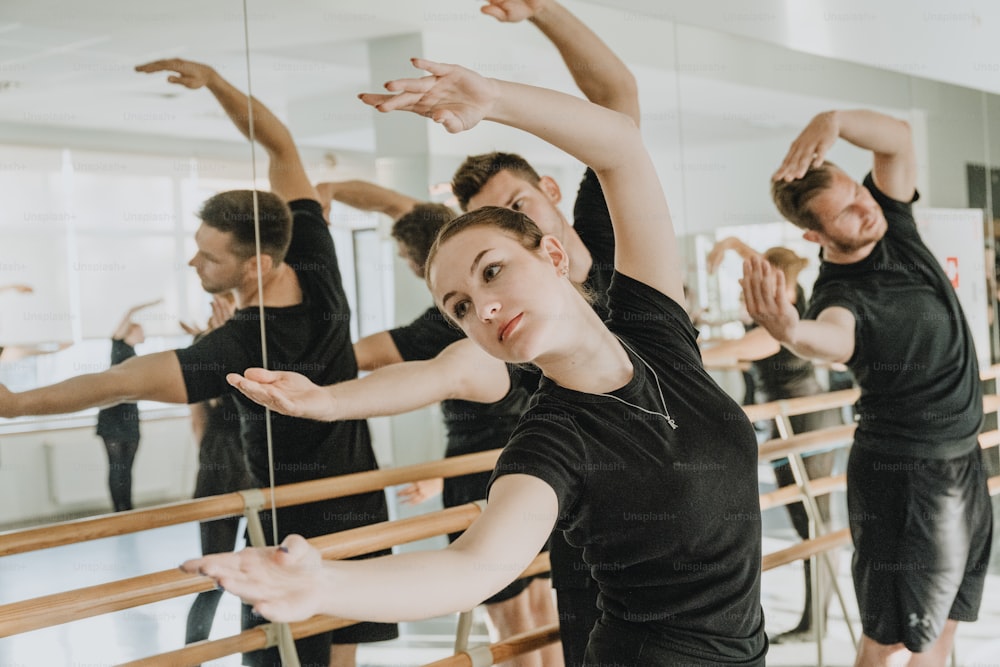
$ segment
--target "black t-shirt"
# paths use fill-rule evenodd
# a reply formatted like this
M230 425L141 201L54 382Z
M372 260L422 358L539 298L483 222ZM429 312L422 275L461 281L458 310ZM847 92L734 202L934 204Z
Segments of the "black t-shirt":
M318 201L300 200L289 203L294 219L292 239L285 261L295 270L302 292L302 302L291 307L265 307L269 369L300 372L321 387L357 377L357 366L350 337L350 311L341 280L333 242ZM268 469L264 409L226 384L225 375L231 372L242 373L246 368L262 366L258 307L240 308L226 324L211 332L190 347L177 351L190 403L196 403L228 393L234 394L241 417L241 435L251 473L260 485L268 482ZM365 420L322 422L271 413L276 485L377 468Z
M855 438L856 445L885 454L944 459L965 455L975 447L982 422L982 395L973 340L956 293L938 262L919 237L910 204L893 200L877 189L870 174L863 181L884 212L889 227L867 258L852 264L822 263L807 316L813 318L829 307L838 306L849 310L855 317L855 352L847 363L862 391L856 407L859 422Z
M446 400L441 403L442 414L448 434L447 455L453 456L503 447L511 431L526 407L529 393L512 381L511 388L503 399L494 403L481 403L459 400ZM453 343L464 338L464 333L447 322L437 307L432 306L410 324L388 331L404 361L432 359Z
M624 341L633 365L633 380L612 394L623 401L666 416L648 414L611 397L571 391L545 379L500 458L491 483L504 474L530 474L550 484L558 498L560 514L557 525L571 544L583 547L584 557L600 587L600 607L607 613L626 621L641 623L697 651L756 657L765 646L760 602L761 530L757 475L757 445L754 430L741 407L717 386L702 366L696 331L684 310L673 300L644 284L616 272L609 293L611 312L609 328Z
M751 363L761 384L764 401L770 401L812 395L821 391L812 362L797 356L782 345L777 353ZM794 305L800 318L807 312L804 290L800 285L796 285L796 301ZM755 323L749 330L757 327Z
M592 263L584 286L596 298L593 307L603 320L608 317L608 299L607 294L614 271L614 259L615 243L612 223L603 191L596 174L592 169L588 168L581 182L574 205L574 229L591 255Z
M136 402L118 404L102 409L98 412L97 419L96 434L104 439L121 442L138 442L140 438L139 419L139 412ZM123 340L117 339L112 339L110 358L111 365L116 365L136 355L134 348Z
M603 321L609 316L607 294L614 271L614 259L615 243L613 227L606 200L597 175L592 169L587 168L580 184L573 209L574 229L591 255L591 266L584 286L594 299L592 306ZM552 566L552 584L557 589L578 589L593 587L595 583L586 564L583 560L582 551L569 545L560 533L555 533L550 543L550 559ZM537 388L542 375L535 366L510 367L513 382L532 394Z

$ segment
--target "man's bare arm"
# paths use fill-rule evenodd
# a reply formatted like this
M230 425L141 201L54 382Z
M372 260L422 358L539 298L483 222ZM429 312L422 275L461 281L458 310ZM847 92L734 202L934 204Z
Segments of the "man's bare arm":
M148 73L163 71L177 72L167 80L194 89L205 87L212 93L239 131L247 138L251 137L251 112L253 120L253 137L269 154L269 175L271 190L286 201L309 199L319 201L319 197L307 175L297 148L287 127L266 107L256 99L252 99L252 108L248 96L228 82L211 67L200 63L175 58L157 61L138 66L135 70Z
M358 210L383 213L395 220L410 212L420 201L402 193L363 180L350 180L346 181L318 183L316 187L325 206L331 200L339 202Z
M490 0L480 11L504 22L515 22L527 19L537 27L552 43L560 53L576 84L590 102L629 115L638 126L640 118L637 84L633 75L625 64L594 32L567 9L553 0Z
M855 343L855 318L851 312L841 307L833 307L823 310L816 320L801 320L793 304L789 301L785 289L784 274L773 267L761 257L747 259L744 263L744 276L741 280L747 311L754 320L784 346L802 358L844 363L853 355Z
M364 371L372 371L385 366L405 362L392 338L388 331L382 331L359 339L353 346L359 370Z
M187 403L187 393L179 361L175 352L169 351L134 357L103 372L78 376L53 385L17 393L10 392L0 385L0 416L9 418L30 415L45 415L69 413L85 409L141 400L152 400L171 403Z
M870 150L874 154L873 177L879 189L894 200L909 201L915 192L917 165L910 126L907 122L878 112L863 109L828 111L815 116L792 144L782 164L772 179L790 181L802 177L810 166L818 166L839 137L862 149Z

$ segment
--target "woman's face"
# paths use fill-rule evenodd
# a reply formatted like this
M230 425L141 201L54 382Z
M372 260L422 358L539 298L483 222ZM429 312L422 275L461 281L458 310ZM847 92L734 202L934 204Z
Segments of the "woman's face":
M438 307L461 327L468 337L494 357L513 363L530 362L559 345L566 324L572 321L565 314L571 312L566 293L577 293L563 273L567 258L559 242L551 236L543 237L540 248L534 252L525 248L511 235L491 226L474 226L460 232L441 245L429 270L431 288Z

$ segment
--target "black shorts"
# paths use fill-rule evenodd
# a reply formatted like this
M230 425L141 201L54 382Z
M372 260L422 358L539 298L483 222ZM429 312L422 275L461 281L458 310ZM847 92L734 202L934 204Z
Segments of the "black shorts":
M768 644L764 629L763 615L757 632L746 638L735 638L695 631L656 631L642 624L629 623L604 614L597 622L591 634L584 663L585 667L716 667L723 665L733 667L764 667Z
M877 454L855 447L851 450L847 474L848 518L855 549L852 569L864 634L884 646L901 643L914 652L923 652L937 640L947 619L968 622L977 620L989 558L992 538L992 511L980 448L955 459L939 460Z

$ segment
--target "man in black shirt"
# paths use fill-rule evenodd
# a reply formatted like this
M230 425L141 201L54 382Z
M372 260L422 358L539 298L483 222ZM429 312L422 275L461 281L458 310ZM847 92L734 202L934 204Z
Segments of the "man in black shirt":
M806 318L801 319L785 295L783 276L755 258L745 263L743 284L748 312L781 343L800 356L846 363L862 390L857 406L859 421L848 467L848 511L855 551L853 571L864 634L856 665L900 664L945 665L959 621L976 621L989 555L992 525L991 508L977 439L982 419L982 397L973 340L956 294L936 259L920 240L910 206L916 197L916 159L908 124L872 111L831 111L816 116L795 141L773 179L772 194L781 214L806 231L803 237L820 245L823 261ZM874 153L873 170L860 185L823 157L839 137Z
M233 292L238 308L232 319L188 348L134 357L102 373L79 376L51 386L15 394L0 387L0 416L55 414L126 401L151 400L174 403L197 403L232 391L225 379L226 374L263 364L258 306L265 306L267 357L269 367L301 372L322 386L357 377L348 324L350 314L330 233L323 218L318 195L307 176L291 136L286 127L260 103L253 99L254 138L268 151L271 192L229 191L207 199L200 213L202 223L195 235L197 251L191 261L207 293ZM377 468L365 421L322 423L273 415L273 474L276 485ZM291 532L314 536L387 520L384 494L379 492L282 509L278 514L278 541ZM168 80L192 88L207 87L244 135L249 136L248 107L251 101L207 66L173 58L137 67L140 72L175 71ZM397 633L395 624L362 624L295 642L302 664L327 664L333 654L336 666L353 666L356 642L392 639ZM250 470L259 486L268 484L269 472L264 409L236 393L241 417L241 435ZM245 654L245 665L279 664L276 649ZM254 209L259 209L261 254L255 254ZM264 622L244 607L244 626ZM272 538L271 526L265 526L265 536ZM269 512L261 517L269 523Z

